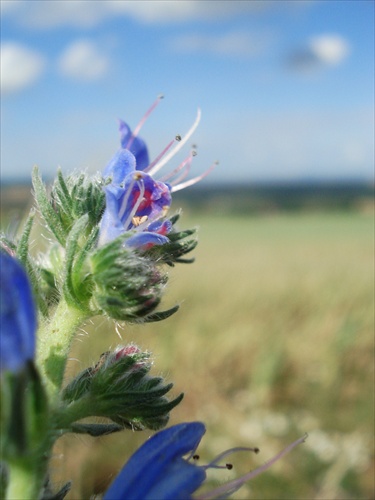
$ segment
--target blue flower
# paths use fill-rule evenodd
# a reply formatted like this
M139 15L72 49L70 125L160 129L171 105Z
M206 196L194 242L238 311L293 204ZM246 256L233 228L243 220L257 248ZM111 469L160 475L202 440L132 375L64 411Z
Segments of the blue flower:
M165 216L172 202L171 193L196 183L208 174L215 165L203 174L192 179L182 182L188 174L195 152L191 151L187 158L174 170L159 180L154 180L154 175L177 153L190 137L198 125L200 118L200 110L194 124L184 137L176 136L159 155L153 162L149 163L149 157L146 143L137 135L141 127L160 100L159 97L145 115L133 133L124 121L120 120L120 134L121 148L115 154L103 171L103 177L107 183L104 189L106 197L106 207L101 223L100 230L99 245L104 245L124 233L130 231L134 233L127 239L125 244L130 247L143 249L155 245L161 245L170 241L166 235L170 232L172 226L169 221L160 222Z
M0 372L8 371L15 372L19 371L27 361L34 359L35 347L36 313L31 288L26 272L19 262L14 258L2 252L0 254L0 275L1 279L0 288L0 318L1 324L0 347Z
M115 479L104 496L104 500L115 500L119 499L136 500L186 500L193 499L192 495L199 489L206 479L206 469L215 468L232 469L231 465L220 466L216 464L229 454L240 451L251 451L258 453L260 449L239 447L228 450L222 453L209 464L201 466L197 465L194 454L205 432L205 425L199 422L177 424L155 434L134 453ZM274 463L299 444L305 441L305 435L288 446L270 460L254 470L238 478L228 482L212 490L200 493L193 497L197 500L220 499L226 498L237 490L246 482L271 467Z

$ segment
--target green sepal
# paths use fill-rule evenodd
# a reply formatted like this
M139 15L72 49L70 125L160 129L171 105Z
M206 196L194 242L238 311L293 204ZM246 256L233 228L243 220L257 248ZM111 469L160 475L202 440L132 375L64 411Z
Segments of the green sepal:
M31 231L33 225L35 214L34 210L32 210L29 215L20 238L17 245L16 252L17 257L26 269L31 282L35 298L40 311L44 317L48 316L48 305L41 286L42 280L41 272L37 265L33 261L30 255L29 248L29 242Z
M167 310L153 313L143 318L144 323L157 322L168 318L177 312L180 306L179 305L175 305L175 306Z
M90 367L81 372L63 389L61 397L65 401L69 403L81 398L89 389L91 384L91 380L93 373L94 368Z
M65 299L68 304L85 311L89 309L87 302L89 288L85 291L82 284L89 276L84 277L81 273L85 255L86 253L81 247L83 238L85 237L89 218L87 214L76 221L71 230L67 239L66 246L65 268L63 286L63 290ZM77 257L79 254L79 265L76 267ZM87 245L87 239L84 244L84 249Z
M124 430L122 425L116 424L86 424L74 423L71 427L70 431L74 433L81 434L87 434L93 437L97 437L107 435Z
M159 262L161 261L173 267L176 262L185 262L184 260L180 260L182 256L194 250L198 243L198 240L189 240L185 242L181 242L177 241L181 238L178 237L176 241L171 241L171 243L166 243L162 245L156 245L147 251L145 255L151 258L155 261ZM188 260L187 263L191 261Z
M64 247L66 241L67 233L64 228L64 226L58 212L56 212L51 204L47 194L46 189L39 175L38 167L34 166L32 174L32 181L36 200L41 213L49 229L54 235L59 243Z

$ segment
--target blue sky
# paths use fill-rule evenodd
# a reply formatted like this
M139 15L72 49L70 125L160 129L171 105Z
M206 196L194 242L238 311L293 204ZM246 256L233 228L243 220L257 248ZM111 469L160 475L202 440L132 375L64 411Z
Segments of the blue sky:
M37 163L45 177L52 177L59 165L66 172L83 168L93 173L102 169L118 147L117 118L123 118L133 129L159 93L166 95L139 134L148 142L151 157L155 157L176 134L184 135L194 121L198 106L202 109L202 121L188 144L197 144L198 155L194 160L192 176L208 168L215 159L221 163L205 182L235 182L374 179L374 3L370 1L235 1L172 0L166 1L75 0L33 1L1 0L1 179L28 179L32 166ZM188 145L171 163L171 169L190 152Z

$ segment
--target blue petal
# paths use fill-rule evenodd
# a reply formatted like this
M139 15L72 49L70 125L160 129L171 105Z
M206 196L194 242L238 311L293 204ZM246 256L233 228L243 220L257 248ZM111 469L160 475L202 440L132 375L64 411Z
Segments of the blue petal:
M147 147L144 141L140 138L138 136L132 139L132 141L129 148L128 144L131 139L132 133L130 127L124 122L120 119L120 128L119 126L121 143L122 148L129 149L136 159L136 170L144 170L149 164L149 157Z
M122 183L127 175L135 171L136 159L133 154L129 151L125 149L121 149L115 153L115 154L105 168L103 172L103 178L112 177L112 183L118 185Z
M171 464L157 483L149 491L144 498L146 500L153 500L158 499L189 500L191 496L202 484L206 478L206 474L204 469L199 467L192 463L190 463L183 459L179 459Z
M136 234L132 236L126 240L126 246L133 248L138 248L142 247L146 245L162 245L171 241L167 237L153 232L144 231Z
M0 318L1 324L0 347L0 371L2 372L7 370L15 372L21 369L26 361L33 359L35 351L36 314L30 284L26 272L18 261L7 254L0 252L0 275L1 279L0 288Z
M116 478L105 495L104 500L126 499L139 500L149 499L168 500L174 500L178 498L185 498L192 493L201 485L205 478L204 470L183 460L183 456L195 450L205 432L205 426L199 422L179 424L157 433L142 445L132 456ZM191 487L188 486L191 479Z

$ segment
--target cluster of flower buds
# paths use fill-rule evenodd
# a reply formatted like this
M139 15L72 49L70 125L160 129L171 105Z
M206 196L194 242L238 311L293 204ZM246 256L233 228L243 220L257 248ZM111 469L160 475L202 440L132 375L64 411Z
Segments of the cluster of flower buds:
M150 376L149 372L151 368L150 354L142 351L133 344L125 346L120 346L115 351L104 353L93 367L88 368L76 376L64 389L62 393L62 403L59 413L59 427L75 432L84 432L94 435L105 434L126 428L134 430L142 430L146 428L156 430L167 425L170 411L183 399L183 394L170 401L164 396L173 388L173 383L165 384L163 378ZM80 424L76 421L88 417L106 417L118 426L102 424Z

